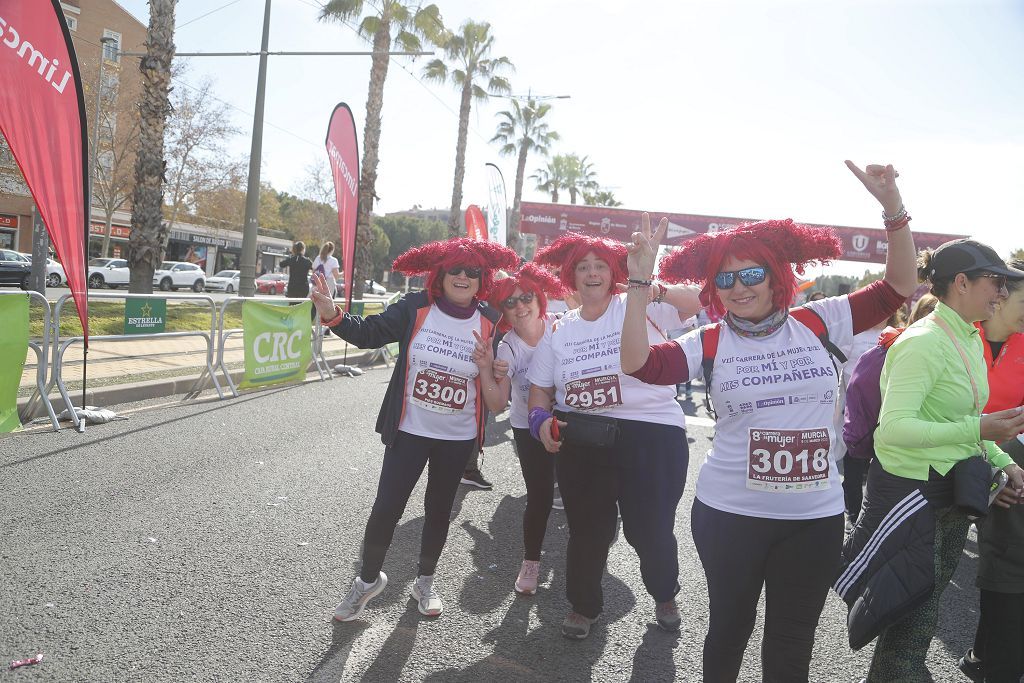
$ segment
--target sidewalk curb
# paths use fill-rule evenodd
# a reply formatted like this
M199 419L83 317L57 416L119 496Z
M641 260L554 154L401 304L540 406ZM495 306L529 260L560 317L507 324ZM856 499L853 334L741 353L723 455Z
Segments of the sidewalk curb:
M86 389L86 405L105 407L190 393L200 374L191 375L143 382ZM23 423L27 423L37 418L48 415L41 401L36 403L31 413L25 413L30 397L24 397L17 400L17 409ZM376 350L368 350L354 354L350 353L347 360L343 357L326 358L327 365L331 370L338 365L359 365ZM58 391L49 396L55 412L58 416L66 408ZM218 372L218 377L226 398L231 398L230 390L222 374ZM233 381L240 382L245 370L240 368L230 372ZM201 393L216 394L211 381L207 379ZM68 391L72 400L77 406L81 400L81 391ZM307 379L311 373L315 380L319 381L315 363L311 363L307 373Z

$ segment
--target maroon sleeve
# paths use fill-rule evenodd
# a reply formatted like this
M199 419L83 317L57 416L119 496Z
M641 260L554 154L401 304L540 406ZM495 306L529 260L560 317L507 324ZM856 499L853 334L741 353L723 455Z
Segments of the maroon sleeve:
M643 366L638 370L627 374L647 384L672 385L684 382L690 378L686 356L681 347L675 342L669 341L651 346L649 357Z
M853 292L848 297L852 315L853 334L857 334L874 327L889 318L907 299L900 294L888 283L883 278Z

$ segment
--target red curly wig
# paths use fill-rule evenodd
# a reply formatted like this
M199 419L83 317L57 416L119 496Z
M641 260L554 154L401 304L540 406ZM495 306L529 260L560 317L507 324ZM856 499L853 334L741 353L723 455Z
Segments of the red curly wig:
M502 302L512 296L517 287L525 293L531 292L536 296L539 307L539 317L543 318L546 313L547 297L562 298L565 294L565 288L561 281L548 270L532 262L527 262L522 265L517 272L496 282L488 298L488 303L494 308L503 314L498 326L499 331L506 332L512 328L505 315L506 311L503 307Z
M626 283L628 276L626 247L621 243L608 239L591 237L581 233L573 232L558 238L555 242L541 250L535 256L534 261L554 269L560 269L559 277L566 290L576 291L575 280L575 267L587 254L592 252L600 259L608 264L612 273L612 293L616 283Z
M699 298L702 304L721 316L725 313L714 282L714 275L719 272L727 256L751 260L769 267L773 306L778 309L787 308L792 304L796 293L797 283L794 273L802 275L807 265L813 262L828 263L841 254L841 241L831 228L814 227L797 224L790 219L743 224L732 230L711 234L703 234L687 241L679 248L661 260L659 270L659 278L669 283L688 282L704 285Z
M519 262L519 258L515 251L493 242L480 241L461 237L432 242L409 250L398 257L393 263L393 269L408 276L427 275L426 289L431 302L443 295L443 276L448 270L457 266L481 268L480 286L476 295L477 300L485 300L493 285L495 271L502 269L513 269Z

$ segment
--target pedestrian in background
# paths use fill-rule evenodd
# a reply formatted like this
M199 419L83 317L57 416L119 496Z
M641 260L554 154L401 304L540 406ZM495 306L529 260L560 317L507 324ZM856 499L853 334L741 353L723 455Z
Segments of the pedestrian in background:
M366 350L398 342L399 352L376 426L386 446L376 496L364 532L362 566L346 597L335 609L335 621L356 620L369 600L383 591L388 579L382 568L396 528L425 467L428 473L424 501L425 512L416 578L411 592L421 614L434 617L443 613L443 602L434 585L435 570L448 533L451 512L461 476L470 455L482 445L485 414L478 369L472 358L477 336L489 340L500 315L484 303L496 269L514 267L519 260L514 251L495 243L456 238L409 250L394 261L393 269L408 275L427 275L427 289L405 296L379 314L364 317L349 315L334 304L329 280L323 272L314 274L312 299L324 325L347 342Z
M329 289L332 298L336 298L342 295L338 291L342 278L340 271L340 265L338 259L333 256L335 245L329 241L322 246L318 255L312 262L312 271L325 275Z
M309 274L314 264L305 255L305 245L303 241L296 241L293 245L291 255L280 262L281 268L288 268L289 277L285 295L290 298L305 298L309 296Z

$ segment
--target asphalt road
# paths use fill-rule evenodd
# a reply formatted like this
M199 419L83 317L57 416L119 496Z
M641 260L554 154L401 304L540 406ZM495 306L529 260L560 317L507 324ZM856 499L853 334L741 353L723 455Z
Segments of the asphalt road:
M383 446L372 429L389 371L376 369L361 377L252 393L224 402L120 406L127 420L89 427L85 433L35 431L0 438L0 661L44 654L43 664L0 674L1 681L646 681L700 681L700 650L707 623L706 586L688 529L693 483L711 434L706 418L690 423L690 479L677 519L681 567L683 630L677 637L658 631L632 549L620 538L613 547L605 580L606 612L586 641L566 641L558 631L567 609L562 578L567 531L563 512L552 512L542 564L542 589L532 598L517 597L511 589L522 557L521 519L526 497L504 415L492 429L483 469L496 486L492 493L461 487L447 545L437 571L437 586L445 600L445 615L433 621L422 617L409 597L422 521L422 481L410 502L384 566L391 582L357 622L333 625L328 619L354 577L364 524L374 496ZM969 645L976 620L973 539L945 598L942 621L928 658L935 681L964 681L954 661ZM866 670L872 646L852 653L846 642L844 604L832 594L819 625L811 676L812 681L858 681ZM747 652L741 681L759 681L760 622Z

